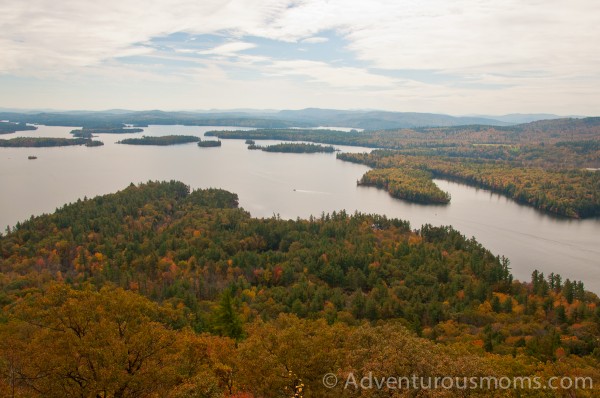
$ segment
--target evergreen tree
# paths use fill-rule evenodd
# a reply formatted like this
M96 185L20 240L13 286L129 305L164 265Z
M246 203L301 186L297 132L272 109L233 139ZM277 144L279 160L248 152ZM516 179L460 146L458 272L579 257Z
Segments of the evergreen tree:
M491 301L491 306L493 311L497 313L501 312L502 308L499 298L496 296L494 296Z
M569 304L572 304L574 299L574 290L573 283L568 279L567 279L564 284L563 289L562 291L564 296Z
M511 314L513 309L512 298L510 297L508 297L503 303L502 307L503 311L510 314L510 312Z
M231 289L226 289L222 294L219 302L213 313L213 328L215 332L222 336L226 336L239 341L243 336L243 332L242 321L236 310L235 301L232 295Z

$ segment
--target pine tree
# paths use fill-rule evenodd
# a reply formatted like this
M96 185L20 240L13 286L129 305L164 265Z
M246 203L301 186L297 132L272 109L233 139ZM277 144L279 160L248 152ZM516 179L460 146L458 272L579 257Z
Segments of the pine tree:
M226 289L222 294L219 302L213 313L213 330L222 336L226 336L239 341L243 336L243 332L242 321L237 312L235 306L234 299L232 295L231 289Z

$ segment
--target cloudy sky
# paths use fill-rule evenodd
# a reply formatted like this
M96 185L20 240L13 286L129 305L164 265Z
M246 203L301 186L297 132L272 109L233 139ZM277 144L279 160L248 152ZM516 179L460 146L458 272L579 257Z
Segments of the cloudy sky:
M233 108L294 109L308 107L433 112L461 115L547 112L560 114L600 115L600 2L596 0L227 0L0 0L0 107L72 109L229 109Z

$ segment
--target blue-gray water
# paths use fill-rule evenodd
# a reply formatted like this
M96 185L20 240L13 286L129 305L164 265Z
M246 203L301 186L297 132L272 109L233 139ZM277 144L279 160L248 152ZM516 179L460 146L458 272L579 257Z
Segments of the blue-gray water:
M565 220L546 215L498 195L453 182L436 180L437 185L452 195L452 203L447 206L428 206L409 203L391 198L386 192L373 188L357 187L356 182L369 168L336 160L335 154L286 154L247 150L243 140L224 140L221 148L199 148L194 144L165 147L120 145L114 143L123 138L145 135L185 134L202 136L205 131L223 128L171 126L150 126L144 133L125 135L100 135L99 139L105 143L103 147L21 148L0 148L0 226L12 225L33 215L51 212L57 207L84 197L114 192L134 183L150 180L180 180L194 188L219 187L238 193L241 206L257 217L269 217L277 213L283 218L306 217L340 209L383 214L409 220L414 229L425 223L453 226L469 237L473 236L496 254L505 255L510 259L513 273L519 280L529 280L532 271L536 268L545 273L560 273L565 278L583 280L588 289L600 293L600 220ZM40 126L37 131L15 133L1 137L31 136L68 137L71 127ZM370 149L338 146L343 151L364 152ZM28 155L36 155L38 160L27 160Z

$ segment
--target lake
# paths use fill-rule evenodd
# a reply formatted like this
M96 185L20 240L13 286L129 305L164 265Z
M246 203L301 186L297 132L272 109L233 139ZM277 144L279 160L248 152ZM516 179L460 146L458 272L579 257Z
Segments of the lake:
M536 268L547 275L552 272L559 273L565 278L583 280L587 289L600 294L600 220L569 220L548 215L493 193L454 182L435 180L441 189L451 193L452 201L449 206L437 206L413 204L392 198L384 191L368 187L358 187L356 183L369 167L336 160L335 154L286 154L247 150L244 140L223 140L221 148L198 148L195 143L165 147L120 145L115 142L125 138L155 135L180 134L202 136L208 130L241 129L234 127L149 126L143 133L114 135L102 134L97 138L105 143L103 147L19 148L0 148L0 226L13 225L34 215L52 212L57 207L81 198L114 192L134 183L156 180L179 180L195 188L218 187L237 193L242 207L258 218L278 215L283 218L301 218L341 209L382 214L411 221L412 228L419 228L422 224L451 225L469 237L473 236L495 254L504 255L510 259L513 274L517 279L530 281L531 272ZM73 127L39 126L38 130L5 135L0 138L23 136L67 137ZM335 146L344 152L363 152L372 150L367 148ZM280 141L260 141L261 146ZM27 160L28 155L38 156L37 160Z

